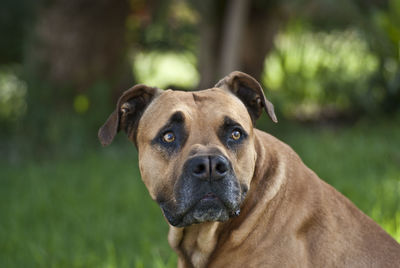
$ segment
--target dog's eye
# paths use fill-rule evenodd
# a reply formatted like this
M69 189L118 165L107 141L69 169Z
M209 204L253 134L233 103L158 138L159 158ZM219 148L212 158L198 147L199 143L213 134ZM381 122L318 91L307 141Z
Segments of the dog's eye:
M163 141L169 143L173 142L175 139L175 134L173 132L170 131L166 132L163 136Z
M242 134L240 130L239 129L235 129L235 131L234 129L231 135L232 139L237 140L239 140Z

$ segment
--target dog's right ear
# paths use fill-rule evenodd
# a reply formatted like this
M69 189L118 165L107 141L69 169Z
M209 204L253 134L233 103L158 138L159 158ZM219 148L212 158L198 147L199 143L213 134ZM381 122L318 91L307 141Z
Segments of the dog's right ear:
M276 123L278 122L277 118L274 111L274 107L272 103L267 99L261 86L256 79L245 73L237 71L234 71L219 81L215 86L216 87L232 93L240 99L245 105L247 109L254 124L255 122L261 115L263 110L265 110L272 121Z
M98 136L100 141L103 146L107 146L112 142L116 134L121 130L125 131L129 137L133 139L135 142L137 129L140 118L147 106L151 103L153 99L161 94L162 90L157 88L149 87L145 85L139 84L125 91L119 99L116 108L98 132Z

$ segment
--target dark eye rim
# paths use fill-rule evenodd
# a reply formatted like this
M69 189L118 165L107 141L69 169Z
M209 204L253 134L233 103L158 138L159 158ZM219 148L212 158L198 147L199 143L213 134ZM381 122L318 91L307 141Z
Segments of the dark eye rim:
M224 120L219 129L217 133L219 139L222 144L230 150L231 150L235 152L239 150L249 137L249 134L242 125L228 116L225 116ZM239 139L233 139L232 135L233 134L231 133L236 130L240 131L241 135Z

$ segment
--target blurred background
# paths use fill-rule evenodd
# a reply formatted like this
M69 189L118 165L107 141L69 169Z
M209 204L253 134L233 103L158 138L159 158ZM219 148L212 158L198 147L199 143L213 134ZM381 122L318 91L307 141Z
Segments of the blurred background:
M294 148L310 168L344 194L400 242L400 0L201 0L119 0L1 0L0 12L0 267L176 267L176 257L167 244L167 226L158 207L150 198L141 181L137 166L137 151L121 133L110 147L101 148L97 139L97 131L114 108L119 95L137 82L152 86L187 90L211 87L222 77L234 70L246 71L262 83L268 98L275 106L280 123L272 124L264 114L256 126L271 133Z

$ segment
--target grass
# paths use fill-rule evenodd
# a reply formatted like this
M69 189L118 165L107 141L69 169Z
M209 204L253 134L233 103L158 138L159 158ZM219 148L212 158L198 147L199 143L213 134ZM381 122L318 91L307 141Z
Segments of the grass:
M0 267L174 267L176 260L167 243L166 236L168 228L162 217L160 210L147 194L147 190L141 182L136 163L137 157L134 148L117 150L111 147L105 149L98 153L92 153L72 159L49 160L41 163L31 162L16 166L1 166L0 196Z
M138 171L136 150L126 141L119 144L89 152L73 157L61 157L62 153L51 159L43 160L27 160L17 164L0 163L0 267L176 267L176 257L167 244L167 234L168 228L157 205L151 200L142 182ZM299 153L305 163L310 167L322 178L346 195L360 208L369 215L400 242L400 124L392 123L375 123L365 122L354 126L345 128L321 128L298 126L291 124L268 125L267 129L276 136L288 143Z

